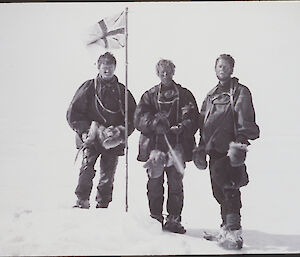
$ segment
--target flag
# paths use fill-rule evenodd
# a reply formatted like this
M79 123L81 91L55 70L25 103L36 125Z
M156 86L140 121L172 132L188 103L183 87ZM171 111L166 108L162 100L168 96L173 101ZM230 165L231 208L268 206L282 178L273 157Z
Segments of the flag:
M109 17L105 17L96 24L89 29L87 38L86 42L87 46L96 44L107 49L115 49L120 48L125 46L125 13L124 11L120 13Z

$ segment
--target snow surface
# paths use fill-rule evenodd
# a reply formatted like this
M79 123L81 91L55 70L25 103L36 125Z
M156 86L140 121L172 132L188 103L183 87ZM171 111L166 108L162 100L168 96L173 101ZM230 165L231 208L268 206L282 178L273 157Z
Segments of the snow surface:
M220 254L243 253L300 253L299 160L300 124L296 114L300 107L299 100L298 73L300 56L299 15L300 3L244 3L163 3L33 4L0 4L1 39L0 44L1 90L0 113L0 156L1 160L0 177L0 256L47 255L136 255L159 254ZM94 189L91 196L91 208L87 210L71 208L76 199L74 193L79 173L80 159L74 164L75 155L74 132L69 128L65 118L66 111L75 91L85 80L94 77L97 71L93 64L99 54L96 49L85 50L80 40L79 33L102 17L116 13L129 5L129 79L130 89L138 102L143 92L158 82L154 68L160 57L172 59L176 66L175 80L190 89L194 94L200 107L206 93L216 82L213 66L215 58L221 53L231 53L236 59L235 75L251 89L258 122L261 129L261 137L250 146L247 160L250 182L242 191L242 217L244 248L239 251L227 251L202 238L203 230L216 231L220 223L219 207L212 195L208 171L198 171L192 163L188 163L184 179L184 192L185 196L182 223L188 231L185 235L162 232L158 224L149 217L146 193L146 175L141 163L136 161L139 134L136 130L129 140L129 210L125 213L125 158L121 156L115 178L113 200L108 209L95 209L96 186L99 174L94 179ZM117 73L120 81L124 82L124 50L113 51L118 60Z

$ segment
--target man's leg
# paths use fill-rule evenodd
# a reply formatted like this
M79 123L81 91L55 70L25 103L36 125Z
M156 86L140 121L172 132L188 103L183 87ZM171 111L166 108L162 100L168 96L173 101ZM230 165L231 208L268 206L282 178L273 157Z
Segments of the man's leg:
M212 186L213 194L215 198L218 202L220 204L221 210L222 223L220 232L218 236L220 244L227 248L232 249L238 249L242 248L243 240L241 235L240 214L240 210L242 206L241 201L241 194L239 189L226 189L220 185L216 184L213 180L211 175L211 182ZM210 158L210 171L217 159L219 158Z
M150 215L151 217L156 219L160 222L162 223L163 221L162 211L163 211L164 191L163 182L164 184L164 172L160 177L156 178L152 178L148 175L147 189L148 205L149 203Z
M76 207L87 208L89 208L89 199L90 195L93 185L93 178L95 177L95 173L94 166L97 159L99 155L95 149L91 147L92 148L85 148L83 151L83 158L79 176L78 184L76 188L75 193L77 195L78 199Z
M112 199L113 185L115 173L117 167L118 161L118 157L117 155L105 153L101 155L100 164L100 178L99 183L97 188L98 190L96 198L96 200L98 203L96 207L99 208L107 208L110 201L111 203Z
M239 189L234 189L230 190L226 189L224 192L225 198L224 205L226 208L226 218L225 235L221 241L220 242L225 248L232 249L240 249L243 247L243 243L241 223L241 219L240 210L242 206L241 201L241 194Z
M166 168L166 170L168 181L167 180L168 186L168 193L167 208L168 214L174 215L176 216L180 216L183 208L184 193L183 192L183 176L178 172L174 166L173 166Z
M240 223L241 219L240 210L242 206L241 199L241 193L239 189L224 189L224 193L225 197L223 204L223 205L226 209L226 227L231 230L237 230L241 228L241 224Z
M224 157L220 154L217 154L210 156L209 166L210 172L210 176L212 191L213 195L216 200L220 205L220 210L222 221L221 227L223 227L225 225L226 221L226 208L224 205L225 196L224 193L223 188L218 185L212 178L211 173L212 168L214 164L218 159Z
M183 207L184 194L183 189L183 176L178 172L174 166L172 166L167 168L166 167L166 171L168 180L168 194L167 207L168 215L166 223L164 225L163 229L171 232L183 234L187 231L184 228L181 224L181 215Z

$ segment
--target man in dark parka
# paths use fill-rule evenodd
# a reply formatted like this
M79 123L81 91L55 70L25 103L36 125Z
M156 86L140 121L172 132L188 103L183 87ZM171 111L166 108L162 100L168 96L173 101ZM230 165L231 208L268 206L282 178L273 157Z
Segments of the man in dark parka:
M184 167L185 163L192 160L192 151L195 145L195 140L194 135L198 128L197 123L199 114L197 105L193 95L189 90L174 82L173 77L175 70L175 66L171 61L162 59L158 62L156 67L156 71L161 83L148 90L143 94L135 112L134 121L135 127L141 132L139 144L139 153L137 159L146 163L148 177L147 190L148 201L150 210L150 216L163 224L163 229L177 233L185 233L185 228L180 224L183 205L183 176L182 171L174 164L166 164L171 158L169 153L170 149L167 144L166 137L173 150L175 149ZM164 170L168 180L168 196L167 205L168 217L164 225L162 216L164 197ZM156 166L147 163L160 159L162 157Z
M125 119L124 113L125 107L125 86L119 82L117 77L114 74L116 66L116 59L112 54L107 52L99 57L98 62L98 67L99 73L95 79L91 79L84 82L76 92L70 105L67 112L67 120L70 126L76 133L77 148L83 148L83 159L80 171L78 183L75 193L78 199L76 203L75 207L86 208L90 207L89 199L93 184L93 179L96 172L94 168L97 159L101 154L100 163L100 180L97 188L96 205L97 208L107 208L112 199L114 177L118 161L118 157L124 155L125 139L124 133ZM133 119L133 115L136 107L136 103L131 93L128 90L128 135L131 135L134 130ZM114 146L108 146L104 145L103 137L114 134L113 132L118 132L119 141Z
M241 221L240 208L242 208L240 187L248 183L248 176L244 162L245 157L249 140L256 140L259 136L259 128L255 121L255 113L250 90L245 86L239 83L238 79L232 76L235 60L229 55L222 54L216 60L215 67L216 75L219 80L218 85L213 88L207 95L202 105L200 113L200 141L199 146L195 149L193 158L197 167L201 169L205 169L207 165L206 160L206 155L210 156L209 165L213 195L220 205L222 221L220 236L227 241L232 241L232 248L242 248L242 243L240 219Z

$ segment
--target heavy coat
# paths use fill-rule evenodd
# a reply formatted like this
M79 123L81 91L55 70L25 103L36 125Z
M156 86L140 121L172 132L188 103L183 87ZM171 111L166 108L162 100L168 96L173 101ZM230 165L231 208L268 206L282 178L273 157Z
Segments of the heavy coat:
M227 91L220 90L220 84L213 88L207 95L202 105L200 113L200 132L201 138L200 145L205 146L206 154L215 151L221 153L225 153L228 151L230 142L235 140L240 137L252 140L259 138L259 128L255 121L255 111L253 106L251 92L247 87L239 83L237 78L231 78L230 87L232 87L233 99L233 111L230 102L230 95L229 86Z
M155 134L155 128L153 125L154 116L160 111L158 100L158 96L161 85L160 84L153 87L142 95L141 99L136 109L134 117L134 124L137 130L141 132L139 143L139 153L137 159L143 162L147 161L152 150L157 149L165 151L167 149L165 140L163 136ZM171 126L178 125L180 122L183 126L183 133L178 138L178 142L175 135L171 132L166 133L172 147L175 147L177 143L182 147L184 154L184 161L192 161L192 151L195 145L195 139L194 135L198 128L199 111L198 110L197 104L192 94L189 90L174 82L174 86L176 87L179 94L179 102L177 111L178 117L178 123L176 124L172 121L169 120ZM183 114L181 110L190 106L188 113Z
M113 85L118 92L119 92L119 96L114 99L109 100L118 107L120 104L120 112L116 114L112 114L105 112L99 103L96 98L96 90L94 82L94 79L88 80L82 84L76 92L74 96L68 109L66 117L69 124L72 129L76 132L78 136L81 136L83 132L87 132L93 120L106 127L111 125L116 126L120 125L125 126L124 109L125 111L125 86L118 82L117 76L114 76L113 81ZM131 135L134 130L133 119L134 113L136 106L135 100L130 92L128 90L128 135ZM118 155L123 155L124 143L114 148L106 150L110 152L114 152ZM97 88L99 83L99 79L97 79ZM106 151L102 147L101 152Z

